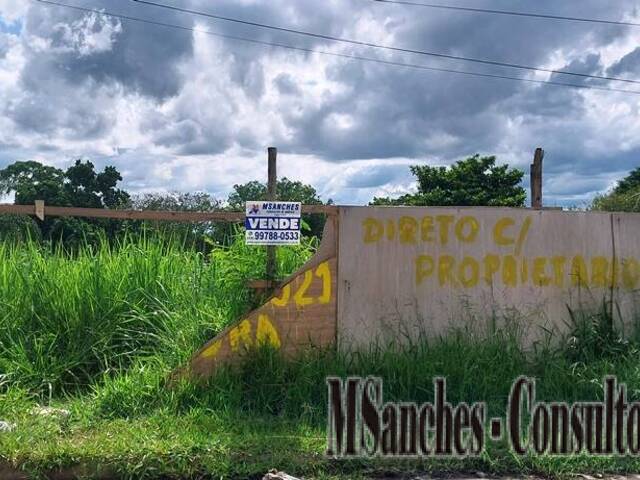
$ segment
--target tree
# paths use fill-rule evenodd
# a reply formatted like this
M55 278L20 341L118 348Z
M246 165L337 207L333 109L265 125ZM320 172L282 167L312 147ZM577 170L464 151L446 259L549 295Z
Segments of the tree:
M47 205L99 208L115 208L126 206L129 201L128 193L117 188L117 183L123 179L115 167L108 166L98 174L92 162L77 160L66 171L34 161L22 161L16 162L0 170L0 193L7 194L14 192L15 204L33 204L35 200L44 200ZM43 238L61 240L67 243L79 242L85 239L91 241L105 232L111 239L120 228L123 222L111 220L82 220L71 218L48 218L39 224Z
M294 201L309 205L323 205L323 201L321 200L313 186L297 181L293 181L284 177L277 182L277 199L283 201ZM234 185L234 189L228 198L228 204L230 209L235 210L244 210L246 201L257 200L265 200L267 196L267 185L255 180L244 184L238 185ZM314 214L310 215L303 215L303 221L309 226L309 232L311 236L321 237L325 221L325 215L319 214ZM331 199L326 204L332 204Z
M464 160L459 161L450 167L410 166L412 174L417 178L418 192L414 194L406 194L396 199L384 198L374 198L371 204L376 205L444 206L496 206L521 207L525 205L526 195L524 188L520 184L525 173L518 169L510 169L508 165L496 165L496 157L475 155Z
M606 211L635 212L640 212L640 166L630 172L626 177L619 182L613 190L607 193L596 196L592 202L591 209L595 210Z
M614 194L626 194L631 192L640 190L640 167L638 167L633 170L623 179L618 183L614 190Z
M35 161L18 161L0 170L0 193L7 194L14 192L16 204L33 204L36 199L44 200L48 204L62 206L66 205L66 199L63 192L64 172L57 168L40 164Z
M150 228L155 232L182 241L186 244L194 246L201 251L208 251L208 239L212 238L222 244L224 240L224 236L228 233L226 227L220 223L212 222L181 223L177 222L138 222L130 222L129 230L139 231ZM132 201L132 207L137 210L193 211L197 212L219 210L222 203L205 192L186 193L174 192L167 193L149 193L133 196Z

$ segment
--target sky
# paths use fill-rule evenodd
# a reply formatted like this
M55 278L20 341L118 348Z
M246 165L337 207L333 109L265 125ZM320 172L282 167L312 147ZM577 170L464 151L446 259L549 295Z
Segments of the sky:
M187 29L170 28L25 0L0 0L0 168L19 160L34 160L64 168L78 158L89 159L100 168L114 164L124 176L123 187L130 192L205 191L224 200L234 184L266 179L267 146L278 147L278 175L312 184L324 200L332 199L339 204L365 204L375 196L395 196L416 190L410 165L447 165L479 152L526 171L523 185L528 188L528 169L536 147L544 147L544 204L551 206L586 206L597 193L605 192L640 163L640 94L579 89L408 68L256 44L212 35L216 33L286 44L308 49L441 68L640 91L640 84L607 81L500 67L352 45L232 23L123 0L59 0L68 4L182 26ZM640 80L640 27L609 25L449 11L363 0L158 0L158 2L235 18L384 45L599 75ZM640 22L640 0L441 0L447 4Z

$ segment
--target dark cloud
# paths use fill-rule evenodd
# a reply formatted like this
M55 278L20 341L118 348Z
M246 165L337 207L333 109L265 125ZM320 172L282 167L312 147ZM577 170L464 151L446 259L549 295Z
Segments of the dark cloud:
M281 73L275 78L274 82L279 93L285 95L300 95L301 91L291 75L286 73Z
M51 39L52 48L33 56L33 62L49 61L53 75L59 75L72 84L84 83L89 79L97 83L115 82L123 87L161 100L178 93L183 82L179 69L180 61L192 55L192 37L184 32L158 27L146 28L141 24L102 17L98 15L48 6L30 9L25 26L25 33ZM85 37L109 30L113 31L111 47L105 50L96 49L92 50ZM135 9L122 1L110 2L94 2L93 8L104 8L126 14L135 14ZM162 20L176 22L174 16L163 15ZM27 67L23 76L29 76L31 72ZM87 52L82 52L82 46L87 48Z
M636 75L640 74L640 47L637 47L636 49L626 55L621 59L617 62L612 65L608 70L608 74L614 76L618 76L624 74L631 74Z
M510 162L525 168L536 145L546 148L545 173L563 180L546 184L553 198L563 199L562 188L572 176L577 180L565 189L564 195L575 197L607 187L610 172L630 170L638 162L640 152L629 125L638 125L639 106L633 97L498 79L489 79L314 55L208 36L200 34L93 15L34 3L11 36L21 42L24 58L15 90L0 96L0 113L25 140L35 136L31 148L39 152L49 139L54 148L77 142L111 142L139 143L150 150L159 147L167 156L154 160L161 163L172 156L218 155L233 149L248 155L271 143L292 154L310 155L327 162L348 165L355 160L404 159L448 163L478 152L503 154ZM328 2L253 2L189 0L178 5L232 17L332 35L455 55L599 75L634 77L640 73L640 47L612 62L611 51L618 51L635 33L631 28L452 12L358 0L339 0ZM125 0L94 0L90 6L148 19L261 40L427 66L596 86L622 85L559 74L551 74L365 48L178 13ZM619 19L633 11L627 0L586 0L576 3L543 0L516 8L510 0L475 0L472 6L508 9L528 9L552 14ZM344 188L373 189L409 181L406 164L354 167L344 180ZM141 166L129 167L133 185L148 189L163 182L143 178L153 173L154 158L139 145L128 153L111 158L123 167L142 158ZM0 59L6 59L13 44L0 32ZM188 170L173 168L170 183ZM131 132L117 127L129 115Z

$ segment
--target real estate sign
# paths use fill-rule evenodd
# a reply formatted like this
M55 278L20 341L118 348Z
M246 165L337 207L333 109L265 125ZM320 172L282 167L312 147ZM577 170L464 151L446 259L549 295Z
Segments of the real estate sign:
M263 201L247 201L245 222L246 234L246 244L251 245L295 245L300 243L300 228L301 202Z

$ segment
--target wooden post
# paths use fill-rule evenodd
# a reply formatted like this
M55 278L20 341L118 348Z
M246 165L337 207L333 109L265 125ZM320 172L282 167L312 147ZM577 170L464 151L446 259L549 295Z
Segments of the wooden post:
M277 200L277 169L276 165L277 157L277 148L273 147L268 147L268 172L267 195L267 200ZM267 280L270 282L274 282L276 275L276 246L267 246L266 273Z
M541 148L537 148L535 152L533 164L530 165L530 178L531 200L531 208L536 209L542 209L542 164L544 156L544 150Z
M44 209L45 205L44 201L42 200L35 200L34 204L35 206L35 215L39 220L44 221L45 217Z

